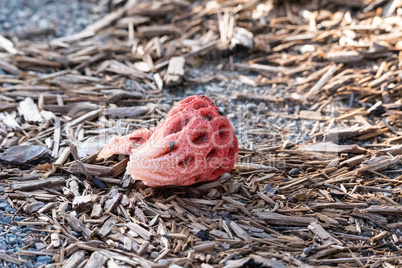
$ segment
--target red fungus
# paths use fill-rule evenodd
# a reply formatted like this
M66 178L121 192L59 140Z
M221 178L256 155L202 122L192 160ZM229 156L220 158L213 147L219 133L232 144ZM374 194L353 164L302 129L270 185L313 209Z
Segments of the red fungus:
M238 143L232 127L228 119L210 99L204 96L191 96L179 103L170 110L166 118L155 130L151 137L141 145L132 149L127 171L133 178L144 181L144 183L150 186L179 185L190 185L199 182L215 180L224 173L230 171L237 161L238 155Z

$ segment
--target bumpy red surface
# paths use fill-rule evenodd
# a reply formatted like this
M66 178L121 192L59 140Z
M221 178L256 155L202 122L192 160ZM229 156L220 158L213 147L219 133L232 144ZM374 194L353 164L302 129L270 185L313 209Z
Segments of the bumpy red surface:
M100 160L101 158L105 159L113 155L123 154L127 155L131 155L133 149L138 146L145 142L151 137L153 129L149 130L150 129L143 128L125 136L120 137L116 137L110 141L108 145L107 145L99 152L98 157Z
M141 180L146 184L150 186L179 185L190 185L198 182L214 180L224 173L230 171L238 160L238 142L231 125L225 114L206 96L192 96L179 103L169 111L167 117L155 130L150 139L140 146L133 148L127 170L133 178Z

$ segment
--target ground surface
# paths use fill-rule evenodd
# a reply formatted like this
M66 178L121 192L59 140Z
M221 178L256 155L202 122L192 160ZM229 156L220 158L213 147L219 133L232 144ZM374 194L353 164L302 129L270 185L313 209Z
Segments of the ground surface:
M107 7L101 6L99 9L98 6L94 5L95 1L80 1L76 0L66 1L42 0L5 0L0 2L0 33L19 38L20 40L39 41L48 40L53 38L72 34L82 30L105 14Z
M103 1L96 3L81 1L1 1L0 6L0 34L14 42L14 50L7 41L0 41L0 208L0 266L27 267L46 265L73 267L162 266L174 265L185 267L280 267L339 266L397 267L401 265L402 165L402 78L401 5L394 1L352 1L346 6L338 1L287 2L277 1L145 1ZM206 95L224 111L233 125L239 141L239 160L234 169L214 182L185 187L150 188L123 173L128 160L124 155L96 161L96 154L106 142L104 133L123 135L139 128L156 126L177 101L194 94Z

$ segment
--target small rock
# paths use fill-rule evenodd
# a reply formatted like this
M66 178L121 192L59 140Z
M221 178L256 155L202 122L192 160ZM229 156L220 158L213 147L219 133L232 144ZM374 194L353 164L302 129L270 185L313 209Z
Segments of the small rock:
M34 267L31 260L29 260L25 262L24 265L28 268L33 268Z
M14 238L10 238L8 239L8 243L12 246L16 244L17 244L17 240L14 236Z
M260 102L258 106L257 107L257 111L259 111L260 112L265 110L266 108L266 104L264 102Z
M6 224L11 224L12 220L10 216L5 217L3 219L3 223Z
M162 260L158 260L158 264L160 264L164 266L168 266L169 265L169 261L164 259L160 259ZM172 267L174 266L170 266L168 267Z
M254 111L258 106L256 104L252 103L248 103L246 106L247 109L251 111Z
M225 212L219 215L224 219L226 219L233 220L233 216L229 213L227 212Z
M0 209L3 210L8 210L9 206L9 204L5 202L1 202L3 203L0 203Z
M370 112L376 117L381 117L385 112L386 114L386 108L385 110L384 106L381 105L379 106Z
M230 244L225 243L221 243L221 247L226 250L229 250L230 248Z
M150 255L150 256L152 259L156 259L159 255L159 253L155 251L153 251Z
M302 123L305 128L312 129L313 128L313 124L309 121L303 121L303 123Z
M6 238L8 239L11 238L15 238L15 236L16 235L10 233L6 234Z
M39 262L45 264L49 264L51 260L51 257L49 256L39 256L38 258L37 256L37 260L38 264Z
M307 247L303 249L303 252L307 255L309 255L312 249L311 247Z
M40 19L38 23L38 26L42 29L48 29L50 25L49 21L46 19Z
M209 238L209 231L207 230L201 230L195 235L203 241L207 241Z
M265 184L263 189L263 193L266 194L275 194L277 191L279 187L277 186L275 186L271 183L267 183L269 184Z
M126 89L130 91L133 91L135 88L135 84L133 80L127 80L125 84L126 85Z
M301 255L298 259L302 262L306 262L306 257L302 256Z
M293 176L300 174L300 170L297 168L292 168L289 172L290 175Z
M6 241L0 241L0 250L6 250L8 248L5 242Z
M8 229L12 232L15 232L19 231L19 226L13 226Z

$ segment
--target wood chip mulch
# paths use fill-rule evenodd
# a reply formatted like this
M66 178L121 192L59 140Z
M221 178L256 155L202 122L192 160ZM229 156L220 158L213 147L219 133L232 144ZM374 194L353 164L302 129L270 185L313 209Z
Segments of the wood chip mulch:
M348 267L397 267L402 265L402 145L402 5L400 1L371 1L367 0L333 1L158 1L140 2L120 0L107 16L73 36L59 38L43 44L20 43L11 36L0 38L0 68L7 74L0 74L0 153L22 144L24 162L16 158L0 164L0 186L5 187L2 195L23 219L4 226L30 226L34 233L24 238L25 248L12 255L0 254L1 261L22 264L25 256L51 256L53 264L59 267L117 267L121 266L158 267L243 267L255 265L265 267L303 267L325 265ZM171 98L172 87L191 87L212 81L229 83L223 72L231 72L235 78L254 90L237 90L214 94L211 98L225 105L226 111L238 103L265 103L281 109L264 111L259 115L314 122L309 134L313 138L297 145L286 138L286 129L279 126L273 134L265 121L253 122L249 134L239 133L240 147L239 162L232 171L212 182L185 187L149 188L123 174L128 159L120 156L106 161L96 161L97 145L105 144L100 141L88 142L105 132L117 134L158 123L179 97ZM218 72L194 75L189 70L212 63ZM39 241L47 246L35 252L28 249ZM92 146L83 158L85 140ZM275 144L263 135L278 135ZM245 137L253 146L244 142Z

